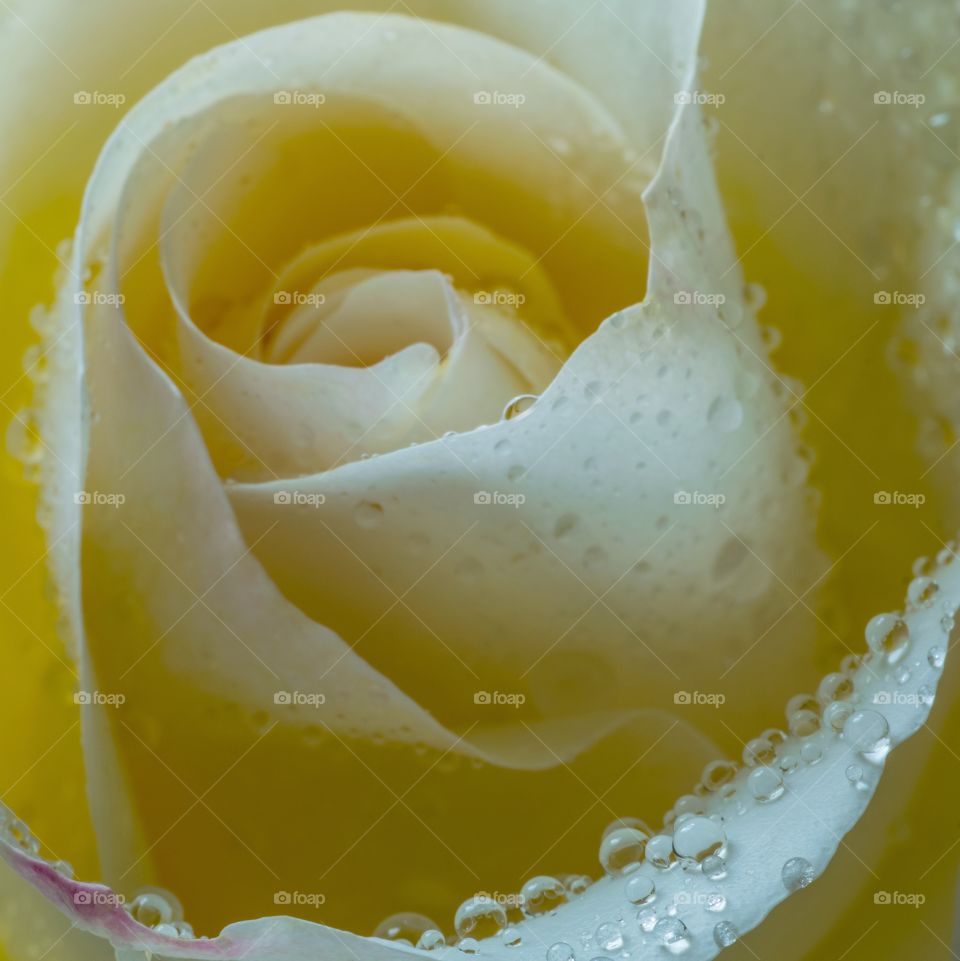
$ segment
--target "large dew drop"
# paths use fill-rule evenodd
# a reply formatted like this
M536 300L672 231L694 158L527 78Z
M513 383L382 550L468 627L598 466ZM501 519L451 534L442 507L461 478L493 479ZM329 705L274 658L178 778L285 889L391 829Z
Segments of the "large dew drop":
M599 859L605 872L614 876L628 873L638 868L643 860L649 836L636 828L628 827L614 830L605 836L600 844Z
M533 917L548 913L567 901L567 892L563 883L554 877L546 876L536 876L525 883L521 890L521 909L526 916Z
M873 652L884 657L889 664L894 664L903 656L909 645L909 631L906 624L897 614L887 613L877 615L869 621L865 630L865 636L868 645Z
M624 945L624 939L623 932L619 924L612 922L605 922L598 926L595 933L594 938L598 946L604 951L612 953L620 950Z
M674 829L673 848L679 858L694 860L700 862L709 856L721 853L726 842L726 838L721 826L710 818L699 816L693 816L680 821Z
M551 945L546 952L546 961L574 961L575 953L572 947L567 942L558 942Z
M507 921L505 908L492 898L480 895L468 899L461 904L456 913L454 923L458 937L480 939L494 937L502 931Z
M421 950L430 951L435 950L446 945L446 941L445 937L441 931L437 929L430 929L422 933L415 946Z
M882 714L871 710L865 710L852 713L844 725L843 736L853 750L870 760L881 761L889 750L889 726Z
M738 932L735 926L729 921L721 921L715 926L713 934L714 940L718 947L722 949L733 945L738 939Z
M153 887L142 890L130 903L126 908L136 921L148 927L155 928L159 925L183 921L183 912L179 901L171 892L158 888Z
M792 893L808 886L815 878L814 868L809 861L801 857L794 857L785 862L781 874L783 884L787 891Z
M686 951L690 946L689 935L686 926L680 919L667 917L658 921L654 928L654 934L663 946L672 954L680 954Z
M418 946L422 937L428 932L437 930L437 925L429 918L421 914L413 912L404 912L391 915L382 921L373 932L374 937L408 944L412 946Z
M748 780L749 788L752 795L758 802L770 802L780 797L784 791L783 779L780 773L772 767L764 766L757 768L750 773Z
M628 900L634 904L643 904L652 900L655 894L655 885L652 879L643 874L636 874L627 883L625 889L625 893Z

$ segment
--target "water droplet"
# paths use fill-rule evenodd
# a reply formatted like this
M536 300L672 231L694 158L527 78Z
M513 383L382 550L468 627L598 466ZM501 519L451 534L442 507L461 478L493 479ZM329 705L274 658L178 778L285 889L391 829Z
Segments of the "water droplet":
M850 677L840 671L826 675L822 680L818 688L818 698L822 704L827 704L834 701L844 701L852 697L854 693L854 684Z
M943 649L939 647L931 647L927 654L927 661L931 667L938 670L942 668L945 662L945 653Z
M137 922L151 928L159 924L182 920L183 916L182 908L177 898L171 893L162 889L152 887L143 890L131 901L128 907L129 912Z
M726 863L723 858L716 855L711 855L704 859L701 865L701 872L710 880L721 880L726 876L727 872Z
M806 887L815 879L815 873L812 864L803 857L795 857L786 861L782 869L781 875L784 886L791 893Z
M747 307L755 312L760 311L765 305L767 301L767 294L766 290L762 285L755 283L747 283L744 287L744 299Z
M753 770L748 777L748 783L751 794L758 801L764 803L774 801L783 795L784 788L782 776L775 768L767 766L762 766Z
M501 932L506 925L506 913L504 907L492 898L480 895L468 899L461 904L456 913L454 923L457 934L461 939L468 937L482 939L495 936Z
M791 734L797 737L808 737L818 732L821 724L819 715L813 711L807 710L797 710L789 717L789 726Z
M761 336L763 341L769 352L773 352L777 350L782 342L782 334L779 329L769 326L761 326Z
M673 838L673 848L679 858L702 861L707 857L723 851L726 840L722 827L711 818L699 816L692 816L676 825Z
M661 834L653 837L648 841L646 849L646 857L649 863L658 868L663 869L669 868L674 862L676 857L673 848L673 839L669 835Z
M623 828L633 828L649 836L652 832L651 828L641 819L633 817L621 817L613 820L603 830L602 837L604 838L616 830Z
M708 791L716 791L734 778L738 770L737 765L730 761L721 760L712 762L705 767L701 776L701 782Z
M640 910L637 914L637 922L643 932L649 933L653 930L657 922L657 917L656 912L652 907L647 907Z
M887 659L888 663L893 664L897 662L907 650L909 643L909 630L906 624L897 614L887 613L874 616L868 623L865 632L866 641L871 650Z
M421 914L413 912L401 912L389 916L377 925L373 933L373 937L394 941L403 942L413 946L417 945L422 935L429 931L436 930L437 926L432 920Z
M431 929L423 932L420 936L415 946L419 949L429 951L435 950L446 945L446 941L445 937L441 931L436 929Z
M40 842L32 833L26 823L18 818L13 818L5 824L4 831L5 835L24 851L32 855L37 855L40 850Z
M800 711L811 711L815 713L819 712L819 702L815 696L804 693L793 696L787 702L785 713L788 721L792 715Z
M932 604L940 589L938 583L929 577L917 577L910 583L907 593L907 600L909 605L914 608L926 607Z
M804 762L808 764L814 764L818 762L822 759L823 751L821 745L815 740L810 740L801 747L801 757Z
M384 511L382 505L376 502L368 501L362 501L355 507L354 514L354 519L357 525L364 529L374 529L379 526L383 518Z
M753 767L772 763L776 756L774 745L768 738L763 737L751 740L745 746L743 752L743 759L746 766Z
M562 879L569 895L575 897L582 895L589 888L592 883L591 878L585 875L565 875Z
M508 927L502 932L501 939L502 943L507 947L516 947L522 944L522 937L520 931L513 927Z
M627 883L625 887L626 898L634 904L643 904L648 902L655 897L655 885L652 879L645 875L641 874L635 874Z
M565 942L558 942L551 945L546 952L546 961L572 961L575 957L575 953L571 945Z
M836 701L826 706L824 710L823 719L828 728L838 735L842 732L847 720L854 711L854 707L851 703L842 701Z
M536 876L525 883L521 889L521 907L524 914L529 918L551 912L567 901L567 893L566 889L561 881L551 876Z
M845 770L845 777L852 783L857 784L863 779L863 770L861 766L856 764L849 764Z
M715 913L719 913L726 909L727 902L725 896L718 892L712 892L707 895L704 903L706 910Z
M463 953L472 955L478 953L479 949L479 941L472 937L467 937L460 940L457 945L458 949Z
M679 918L661 918L654 927L654 934L659 940L662 945L674 954L681 954L689 948L690 942L686 926Z
M509 402L505 407L502 416L502 420L511 420L520 416L530 410L539 398L537 395L529 394L525 394L516 397Z
M707 417L709 426L716 430L723 432L731 432L736 430L742 425L744 414L742 405L734 398L718 397L713 400L708 410Z
M597 944L602 950L609 952L614 952L620 950L624 944L624 938L622 930L618 924L614 922L605 922L597 927L594 937Z
M599 859L602 867L610 875L624 874L634 870L639 866L643 859L649 835L635 828L619 828L604 837L600 846Z
M871 710L853 712L846 721L843 731L843 737L850 744L851 748L871 760L881 760L889 750L889 726L882 714Z
M31 409L24 409L15 414L8 427L7 434L7 448L10 454L26 466L36 466L43 458L43 445L38 424L36 412Z
M733 945L738 939L738 929L729 921L720 921L715 927L713 932L714 940L717 946L722 949Z

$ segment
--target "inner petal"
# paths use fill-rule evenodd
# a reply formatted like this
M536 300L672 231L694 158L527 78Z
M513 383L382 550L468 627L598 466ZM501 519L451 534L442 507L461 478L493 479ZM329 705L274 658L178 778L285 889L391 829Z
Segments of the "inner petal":
M314 287L290 317L283 331L277 336L274 353L286 353L287 363L322 363L353 367L368 367L414 342L431 344L441 356L446 354L460 333L460 318L452 287L438 271L395 271L377 274L361 281L344 293L339 303L329 311L324 310L326 298L323 282ZM289 331L301 335L293 348L283 335Z

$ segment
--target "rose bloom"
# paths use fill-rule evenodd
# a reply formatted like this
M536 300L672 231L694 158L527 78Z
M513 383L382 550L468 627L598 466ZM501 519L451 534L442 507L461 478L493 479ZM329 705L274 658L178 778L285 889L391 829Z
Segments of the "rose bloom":
M2 399L11 423L3 495L7 540L0 596L8 666L2 703L1 941L9 959L145 957L256 959L492 955L565 961L605 956L710 958L741 939L745 958L934 958L950 956L956 876L956 700L947 657L960 588L951 535L957 522L957 154L955 14L938 2L533 0L84 2L3 4L2 223L6 337Z

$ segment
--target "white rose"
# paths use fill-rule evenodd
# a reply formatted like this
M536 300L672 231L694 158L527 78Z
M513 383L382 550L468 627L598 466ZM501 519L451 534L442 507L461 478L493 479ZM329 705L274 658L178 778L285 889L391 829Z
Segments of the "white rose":
M50 138L83 131L83 165L54 140L44 185L86 175L105 126L145 92L98 154L53 306L41 316L47 370L38 392L36 463L54 579L76 661L90 803L103 877L120 893L158 884L175 891L196 931L211 935L237 917L264 918L194 942L162 896L133 903L134 926L111 890L71 882L42 863L18 826L0 852L83 929L160 955L282 958L344 945L364 959L399 955L403 948L362 939L383 916L415 909L452 936L499 935L482 949L563 960L590 924L594 953L614 950L625 882L605 879L578 896L538 881L544 899L571 902L500 937L508 918L493 890L514 891L530 876L604 866L615 876L641 854L648 832L598 837L597 826L635 812L668 833L684 867L661 872L652 853L631 877L656 883L654 911L623 935L634 957L671 945L708 958L822 871L873 793L887 750L924 723L943 658L929 655L959 587L946 550L934 585L912 586L908 613L872 626L875 645L906 632L911 642L817 683L859 639L844 639L820 610L837 586L838 544L818 548L807 458L792 420L797 383L774 372L714 182L703 111L726 106L726 95L702 88L697 68L701 3L483 4L465 2L346 12L202 5L210 22L192 33L194 7L169 4L131 16L108 3L74 15L51 3L8 20L7 48L28 37L65 65L63 82L22 52L24 74L73 93ZM11 103L12 169L46 157L22 128L30 98ZM730 198L764 195L730 158L730 136L718 156ZM790 734L750 742L777 720L790 692L805 688L822 696L791 701ZM695 794L680 797L714 758L743 755L772 767L707 767ZM831 693L852 680L860 703L826 712ZM716 13L709 45L723 57L734 33ZM86 18L101 41L107 14L115 50L84 46ZM875 504L822 508L855 526ZM16 196L28 227L37 209L30 179ZM91 833L79 815L81 868L88 869ZM413 942L428 922L407 917L398 932ZM913 702L890 694L908 667ZM201 51L228 41L161 79L188 51ZM899 560L915 544L903 535L887 549ZM40 263L21 240L11 263ZM724 914L710 899L723 875ZM870 604L894 603L871 582Z

